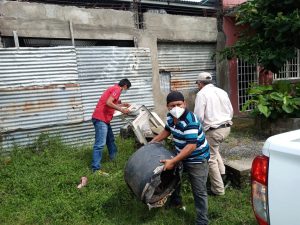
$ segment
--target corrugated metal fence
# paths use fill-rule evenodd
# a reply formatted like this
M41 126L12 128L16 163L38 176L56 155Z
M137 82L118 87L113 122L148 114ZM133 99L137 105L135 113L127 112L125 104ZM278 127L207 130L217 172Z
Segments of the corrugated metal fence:
M80 144L93 142L94 130L90 121L92 112L102 92L109 86L124 78L128 78L132 83L132 87L128 94L120 96L123 101L140 103L140 96L143 96L143 104L150 108L153 107L151 59L149 49L135 48L102 47L84 48L61 47L51 48L6 48L0 49L0 145L4 152L14 144L23 145L30 143L43 132L54 133L61 136L67 144ZM113 119L112 124L115 133L125 123L119 119Z
M215 60L212 60L212 56L216 51L216 44L190 44L158 43L158 52L159 70L163 73L170 72L170 86L171 90L190 90L196 88L195 82L200 71L204 71L209 72L215 77L216 71L216 65ZM169 84L160 84L163 86L167 86Z

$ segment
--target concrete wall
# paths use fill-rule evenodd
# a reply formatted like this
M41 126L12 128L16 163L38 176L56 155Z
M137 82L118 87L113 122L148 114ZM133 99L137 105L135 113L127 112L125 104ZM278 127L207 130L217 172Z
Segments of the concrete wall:
M216 42L217 34L217 27L216 18L208 17L199 17L183 16L164 14L160 14L144 13L145 29L156 35L159 40L170 40L188 42Z
M19 36L30 37L66 38L71 38L70 29L70 21L72 21L74 33L74 38L87 39L105 39L128 40L132 39L134 28L133 13L128 11L120 11L109 9L90 9L68 6L62 6L47 4L20 2L10 2L9 1L0 3L0 19L1 35L6 36L12 36L12 30L16 30Z
M216 75L217 73L217 79L219 87L222 87L229 95L230 97L231 93L231 88L229 81L230 80L229 78L228 61L226 60L221 59L221 58L218 54L216 60L217 66L217 70ZM217 51L219 51L223 50L226 45L226 36L224 32L223 31L219 31L218 33L217 44Z
M217 38L217 23L216 18L199 17L183 16L163 14L159 14L145 13L144 16L145 27L145 31L140 33L140 39L139 46L146 47L150 48L153 64L153 90L155 102L155 108L157 113L163 118L165 117L166 107L166 95L160 90L159 81L159 70L157 56L157 43L161 41L188 42L216 42ZM195 96L184 96L191 98L195 99Z
M230 77L230 97L235 114L239 114L238 97L238 71L237 58L236 60L235 58L228 61L228 67L227 71L229 71L229 73L228 77ZM235 22L236 22L234 17L224 17L223 25L224 29L224 32L226 36L226 46L232 46L237 40L238 35L241 31L235 26Z
M234 112L236 115L240 114L239 108L238 97L238 68L237 59L231 59L226 62L224 61L221 63L223 64L220 68L220 73L222 70L227 73L227 78L229 78L229 83L227 79L226 83L229 85L228 89ZM235 18L234 16L224 16L223 21L223 28L225 37L224 42L225 40L225 45L223 42L223 47L226 46L231 46L238 40L238 36L241 31L235 24L236 23ZM223 0L223 8L226 9L231 9L245 2L247 2L247 0Z
M139 30L135 28L134 16L133 12L108 9L91 9L68 6L63 6L35 3L2 1L0 4L0 31L2 36L12 36L14 30L17 31L18 35L24 37L57 38L71 38L70 25L71 20L75 39L94 39L117 40L136 40L138 47L145 47L150 48L151 53L153 77L153 90L155 105L155 110L163 119L166 111L165 102L165 95L160 91L159 74L159 70L157 56L157 43L161 41L184 42L217 42L217 22L216 18L206 17L196 17L175 15L146 13L144 15L144 30Z

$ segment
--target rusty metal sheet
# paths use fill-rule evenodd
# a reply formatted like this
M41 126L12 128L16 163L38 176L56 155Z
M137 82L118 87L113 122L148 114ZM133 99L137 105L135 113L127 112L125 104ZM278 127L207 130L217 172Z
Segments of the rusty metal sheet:
M1 76L0 89L7 88L33 86L40 86L54 84L59 84L76 83L78 79L77 73L76 56L75 49L68 47L58 47L54 48L0 48L0 68L1 66L0 75Z
M171 90L190 90L196 88L195 82L199 73L202 71L210 72L213 76L214 80L216 73L216 62L212 58L212 57L216 50L216 44L201 44L173 43L158 43L158 55L159 67L161 74L165 73L170 72L170 86ZM163 88L166 89L165 85Z
M79 81L81 86L83 106L85 113L85 120L89 120L100 96L105 90L105 89L114 84L119 82L122 78L127 78L132 82L132 87L128 90L126 94L121 94L120 100L121 98L123 102L137 103L138 105L143 104L149 108L153 108L154 104L152 89L152 67L150 53L150 49L145 48L115 47L109 46L108 47L76 48L78 60Z
M200 71L186 71L184 72L172 72L171 75L171 86L172 90L186 90L190 89L197 88L197 86L195 83L195 82L197 79L199 72L202 72ZM216 81L216 77L215 70L204 70L211 73L212 75L214 83Z
M81 95L78 80L76 58L76 53L74 48L67 47L58 47L56 48L14 48L0 49L0 128L1 132L11 132L17 130L28 130L41 127L79 122L83 120L83 110L81 102Z
M54 47L52 48L6 48L0 49L0 150L7 151L15 144L22 146L32 143L43 132L53 135L59 135L65 143L72 145L90 144L94 138L94 129L90 119L94 108L102 92L109 86L125 77L131 80L132 88L120 98L124 101L145 105L153 109L152 78L152 69L149 49L105 47L98 47L79 49L72 47ZM112 122L113 131L116 135L125 123L121 118L114 118Z
M92 123L89 119L89 121L84 121L79 123L65 124L58 124L54 126L42 127L26 130L16 130L12 132L8 133L0 133L0 154L9 154L9 152L14 145L20 146L29 145L35 142L41 133L49 134L52 136L57 136L61 138L64 143L71 146L75 146L90 145L92 149L94 138L94 128ZM123 125L123 121L119 118L114 118L112 122L114 125L114 130L113 128L114 133L118 133L120 131L120 127Z

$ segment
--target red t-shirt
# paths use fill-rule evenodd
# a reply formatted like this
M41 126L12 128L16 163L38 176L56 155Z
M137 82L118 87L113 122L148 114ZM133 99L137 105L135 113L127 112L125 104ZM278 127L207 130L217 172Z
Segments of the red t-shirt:
M108 124L112 120L115 109L112 108L106 105L106 102L111 95L114 98L113 103L116 104L118 103L119 98L121 94L121 87L117 84L113 86L108 88L102 95L99 100L93 113L92 118L94 118L102 121Z

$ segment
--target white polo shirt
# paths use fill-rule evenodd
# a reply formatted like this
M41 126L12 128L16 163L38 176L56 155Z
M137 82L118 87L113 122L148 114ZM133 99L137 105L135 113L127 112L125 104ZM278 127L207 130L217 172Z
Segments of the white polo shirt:
M199 117L202 123L204 130L206 131L210 128L216 128L224 124L228 124L232 125L233 109L229 98L227 92L217 87L212 84L207 84L198 92L196 96L194 113Z

